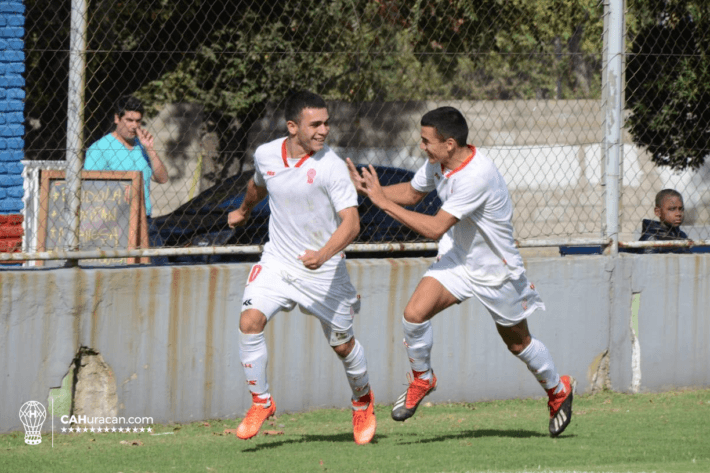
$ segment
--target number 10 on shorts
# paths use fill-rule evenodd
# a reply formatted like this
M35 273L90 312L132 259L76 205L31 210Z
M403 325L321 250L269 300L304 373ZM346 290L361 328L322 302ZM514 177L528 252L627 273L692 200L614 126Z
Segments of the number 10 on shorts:
M247 281L247 285L252 282L254 281L261 271L262 267L260 264L257 264L252 267Z

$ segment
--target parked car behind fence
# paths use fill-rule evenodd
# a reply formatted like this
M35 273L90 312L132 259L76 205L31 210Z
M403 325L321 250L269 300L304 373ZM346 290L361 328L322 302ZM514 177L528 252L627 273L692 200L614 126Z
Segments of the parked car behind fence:
M167 215L155 218L155 223L159 228L164 247L195 247L234 245L262 245L268 241L268 222L270 211L267 197L254 208L250 218L244 227L233 229L228 228L227 216L230 211L237 209L243 200L247 183L254 171L248 171L228 178L224 181L209 188ZM369 200L359 195L358 206L361 222L361 230L354 243L424 242L428 240L399 223L371 204ZM260 255L231 255L177 256L168 257L171 263L204 263L256 261ZM410 181L415 173L401 168L374 166L383 186ZM412 210L433 216L442 204L435 193L430 193ZM369 257L386 255L380 251L353 253L348 257ZM416 255L434 255L434 251L416 252ZM390 254L386 256L412 256L412 253L402 254Z

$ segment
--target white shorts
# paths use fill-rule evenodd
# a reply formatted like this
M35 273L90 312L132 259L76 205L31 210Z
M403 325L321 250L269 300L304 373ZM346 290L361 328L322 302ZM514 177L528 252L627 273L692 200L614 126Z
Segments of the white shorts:
M242 299L242 310L255 309L263 313L268 321L279 311L292 311L297 304L303 313L317 317L320 321L323 331L331 346L339 346L353 338L353 316L360 310L360 299L355 288L347 279L325 284L321 281L316 281L294 276L286 267L269 262L268 265L260 261L251 268Z
M539 308L545 311L545 306L533 284L528 281L524 272L516 279L509 279L497 285L483 285L473 281L463 264L452 264L452 259L444 257L431 265L423 277L431 277L439 281L458 301L463 301L474 296L486 307L496 324L503 326L513 326L525 319Z

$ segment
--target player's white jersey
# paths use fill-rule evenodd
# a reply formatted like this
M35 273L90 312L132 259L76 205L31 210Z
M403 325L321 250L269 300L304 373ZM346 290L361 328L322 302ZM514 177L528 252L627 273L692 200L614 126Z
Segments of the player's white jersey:
M357 194L344 161L326 145L318 152L300 159L287 159L286 139L280 138L258 147L254 155L255 167L254 181L257 186L267 188L271 215L269 221L269 240L265 245L262 261L272 259L279 264L284 264L299 275L319 279L348 277L343 254L337 254L315 271L307 269L298 258L306 249L319 250L325 245L340 224L338 212L349 207L358 207Z
M505 181L493 162L470 145L472 155L455 170L444 169L442 165L426 163L416 173L411 183L413 188L421 192L429 192L435 189L443 205L441 209L460 220L442 236L439 245L439 255L449 253L458 264L464 264L470 273L471 279L479 284L496 285L510 278L515 279L525 272L522 258L514 244L512 220L513 207Z

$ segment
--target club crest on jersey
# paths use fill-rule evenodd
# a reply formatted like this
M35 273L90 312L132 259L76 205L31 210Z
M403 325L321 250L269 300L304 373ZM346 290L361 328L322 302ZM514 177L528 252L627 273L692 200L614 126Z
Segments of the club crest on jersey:
M316 170L312 168L307 171L308 182L307 180L308 185L309 184L313 184L314 183L314 179L316 175Z

